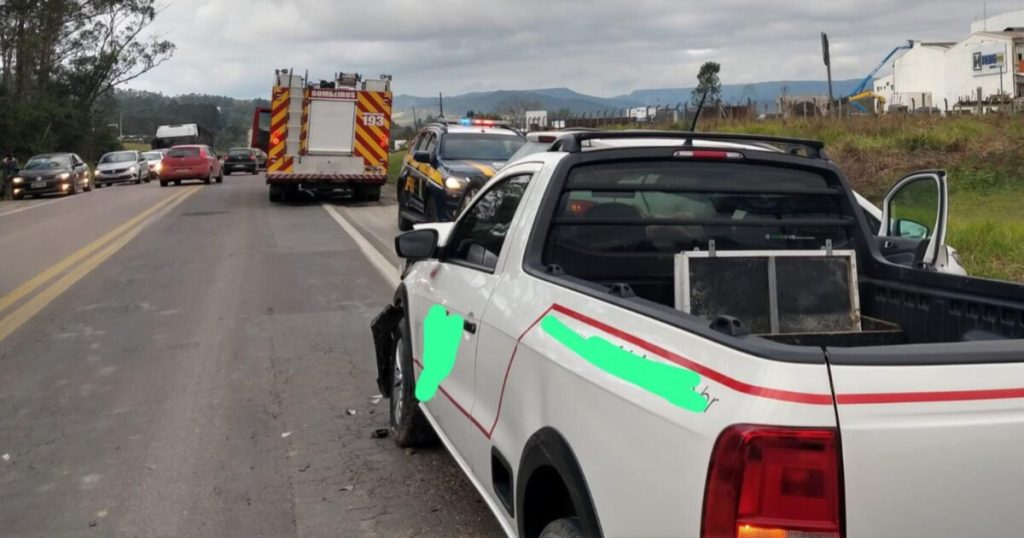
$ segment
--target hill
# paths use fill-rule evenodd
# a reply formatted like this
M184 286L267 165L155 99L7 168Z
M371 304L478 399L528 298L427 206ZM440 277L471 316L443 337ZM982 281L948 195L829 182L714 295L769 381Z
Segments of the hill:
M465 114L469 110L480 112L498 112L509 109L567 110L576 113L594 112L648 105L675 106L689 101L693 88L638 89L628 94L611 97L602 97L583 94L565 87L527 90L501 90L486 92L476 92L444 97L444 106L449 116ZM774 111L776 98L784 91L790 94L826 94L827 90L827 81L775 81L747 84L725 84L722 89L722 100L728 103L745 103L748 98L762 105L767 104L770 111ZM438 98L403 95L397 95L394 102L395 122L410 125L413 121L412 109L416 110L417 120L429 116L435 116L439 113ZM835 96L847 95L859 83L859 79L834 81L833 85Z

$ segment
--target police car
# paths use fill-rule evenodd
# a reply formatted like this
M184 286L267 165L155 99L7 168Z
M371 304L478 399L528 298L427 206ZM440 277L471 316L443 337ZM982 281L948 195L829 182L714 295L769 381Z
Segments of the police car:
M448 221L453 220L464 201L469 200L525 142L524 136L517 130L502 122L492 120L464 118L459 120L440 120L424 127L410 143L397 184L398 212L398 226L403 231L411 229L414 223Z

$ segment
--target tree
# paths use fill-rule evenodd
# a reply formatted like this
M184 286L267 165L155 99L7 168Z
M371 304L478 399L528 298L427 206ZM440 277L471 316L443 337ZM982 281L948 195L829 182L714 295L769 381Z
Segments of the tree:
M158 0L0 0L0 85L4 98L0 100L0 131L4 134L0 151L13 149L22 153L56 150L74 151L93 157L109 134L105 132L113 102L110 96L114 87L134 79L166 61L173 54L174 44L161 39L143 37L159 12Z
M701 65L697 77L698 83L696 88L692 91L691 98L692 104L697 105L701 102L702 97L706 94L706 103L714 103L718 102L721 96L721 83L719 78L720 64L717 62L708 61Z

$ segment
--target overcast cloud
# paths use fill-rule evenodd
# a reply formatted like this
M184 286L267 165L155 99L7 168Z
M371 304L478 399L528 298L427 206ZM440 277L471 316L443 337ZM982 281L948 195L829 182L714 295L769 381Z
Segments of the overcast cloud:
M132 83L131 87L170 94L203 93L248 98L269 96L274 68L291 67L314 78L330 78L336 71L356 71L368 76L391 73L395 92L415 95L454 94L482 90L566 87L592 95L613 96L641 88L694 86L698 66L707 59L721 62L724 84L779 80L824 79L818 32L830 33L834 78L861 78L895 46L909 39L952 42L968 35L971 21L982 15L982 1L842 0L787 2L768 0L632 0L628 1L528 0L503 1L489 0L175 0L157 17L153 31L178 45L174 59ZM989 15L1024 8L1023 2L988 1Z

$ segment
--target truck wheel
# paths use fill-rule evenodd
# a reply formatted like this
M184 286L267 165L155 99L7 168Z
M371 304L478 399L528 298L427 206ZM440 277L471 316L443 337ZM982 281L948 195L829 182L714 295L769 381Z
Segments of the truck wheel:
M433 201L432 197L427 196L424 201L425 208L426 222L438 222L439 220L436 203Z
M568 518L564 518L553 521L543 528L539 538L580 538L584 537L583 531L578 518L572 517Z
M284 191L281 187L271 186L269 188L269 202L280 202L284 201Z
M381 194L381 186L374 186L372 187L362 187L357 190L358 198L363 201L376 202L380 200Z
M392 388L389 396L390 426L396 444L400 447L412 447L421 445L431 440L433 433L431 428L418 404L414 391L415 383L413 366L411 358L411 344L407 334L407 320L403 320L396 335L393 352L392 377Z

